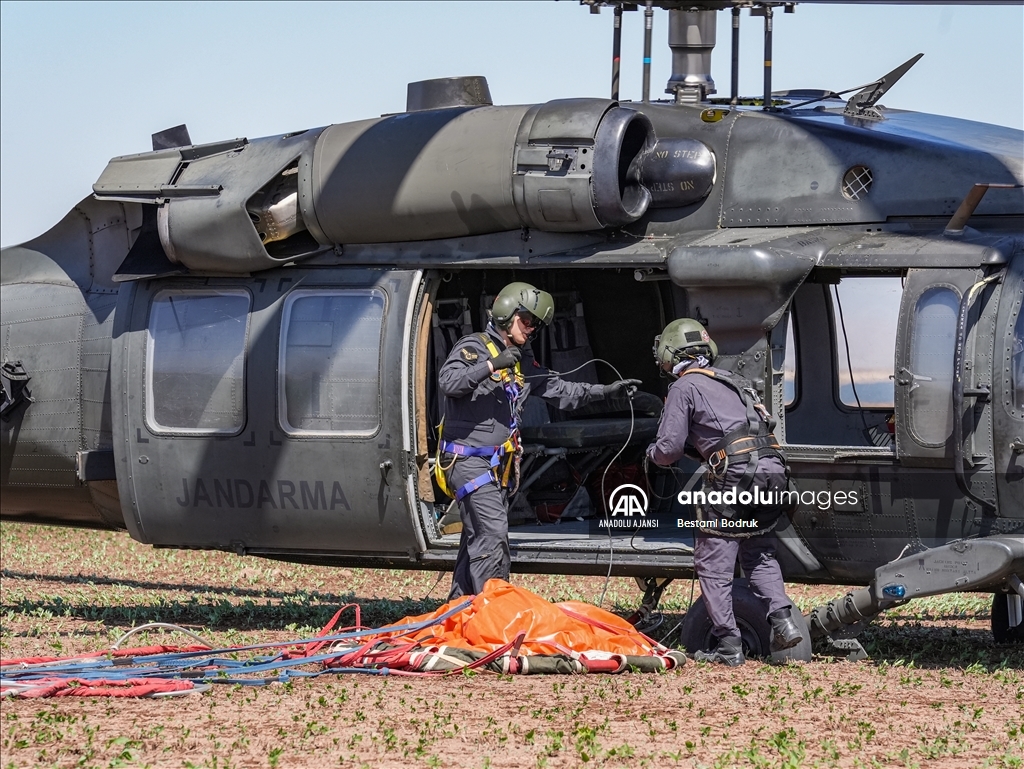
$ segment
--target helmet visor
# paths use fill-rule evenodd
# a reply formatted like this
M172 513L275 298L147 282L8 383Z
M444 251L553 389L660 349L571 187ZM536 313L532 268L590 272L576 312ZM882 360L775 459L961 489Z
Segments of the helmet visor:
M517 313L521 323L525 328L534 330L538 329L544 325L542 321L530 312L522 309L520 309Z

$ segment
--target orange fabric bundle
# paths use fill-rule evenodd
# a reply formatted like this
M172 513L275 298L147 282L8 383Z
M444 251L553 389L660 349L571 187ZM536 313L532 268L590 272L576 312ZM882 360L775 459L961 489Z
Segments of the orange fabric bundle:
M518 654L529 655L549 655L570 651L579 653L591 651L634 656L649 655L664 651L663 647L642 635L624 619L592 605L575 601L553 604L527 590L497 579L487 581L483 592L475 597L469 606L441 623L410 634L395 636L384 634L391 642L442 645L489 653L509 644L521 634L525 637ZM401 624L420 622L442 615L463 599L458 599L429 614L406 618Z

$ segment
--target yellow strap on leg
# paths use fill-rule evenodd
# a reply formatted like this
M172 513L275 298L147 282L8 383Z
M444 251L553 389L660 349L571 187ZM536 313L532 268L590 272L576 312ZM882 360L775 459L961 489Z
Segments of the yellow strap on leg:
M457 457L453 456L453 460L448 467L444 467L442 461L442 451L441 451L444 423L443 417L438 428L438 446L435 458L434 471L434 478L441 491L450 498L455 499L455 494L451 489L446 476L447 471L451 469L454 465Z

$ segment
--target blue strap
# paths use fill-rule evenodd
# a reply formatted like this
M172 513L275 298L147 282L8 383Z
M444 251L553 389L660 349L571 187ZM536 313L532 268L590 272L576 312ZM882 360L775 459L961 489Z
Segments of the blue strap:
M489 483L498 482L498 468L500 467L501 459L504 454L504 446L490 447L464 447L457 444L448 444L457 449L466 449L462 456L485 456L490 453L490 461L489 470L466 483L455 491L455 499L457 503L473 492Z
M478 489L489 483L499 483L498 477L501 460L506 453L505 445L484 447L470 447L455 443L441 441L441 451L463 456L490 456L490 465L488 471L471 480L455 491L455 499L457 503Z
M501 447L490 446L478 447L472 447L441 440L441 451L454 454L461 456L475 456L488 457L497 452L500 451Z
M458 489L455 495L455 500L458 502L478 489L490 483L496 483L497 481L491 471L489 471L473 479Z

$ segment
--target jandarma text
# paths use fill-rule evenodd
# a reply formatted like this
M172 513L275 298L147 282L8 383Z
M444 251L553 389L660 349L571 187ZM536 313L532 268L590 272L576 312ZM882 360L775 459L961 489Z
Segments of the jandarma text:
M779 490L769 491L756 488L751 491L739 491L734 487L728 490L710 490L682 491L677 496L678 503L684 505L741 505L750 507L759 506L789 506L799 504L806 507L815 506L822 511L841 507L852 507L860 504L859 495L856 490L844 491L815 491Z

